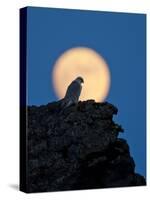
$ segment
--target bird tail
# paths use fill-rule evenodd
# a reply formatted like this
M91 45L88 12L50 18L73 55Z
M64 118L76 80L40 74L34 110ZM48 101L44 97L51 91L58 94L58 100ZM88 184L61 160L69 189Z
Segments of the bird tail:
M64 98L63 98L59 100L60 110L59 114L60 112L60 114L63 113L64 109L68 106L66 106L66 102Z
M58 113L63 113L64 110L72 104L71 100L63 98L63 99L60 100L60 112Z
M64 107L65 103L65 102L64 98L63 98L59 100L60 109L62 109Z

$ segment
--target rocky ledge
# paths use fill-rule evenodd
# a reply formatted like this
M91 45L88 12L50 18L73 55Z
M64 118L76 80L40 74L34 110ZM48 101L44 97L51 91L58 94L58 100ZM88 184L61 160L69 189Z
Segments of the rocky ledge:
M93 100L89 100L87 101L79 102L78 105L74 105L67 108L60 112L60 101L47 104L43 106L28 106L28 127L27 131L28 137L28 163L27 168L28 184L28 192L60 191L67 190L87 189L130 186L137 186L146 184L145 178L135 172L135 164L133 158L131 157L129 147L126 140L118 138L119 133L123 131L122 127L113 121L113 115L117 113L117 108L111 104L106 102L104 103L97 103Z

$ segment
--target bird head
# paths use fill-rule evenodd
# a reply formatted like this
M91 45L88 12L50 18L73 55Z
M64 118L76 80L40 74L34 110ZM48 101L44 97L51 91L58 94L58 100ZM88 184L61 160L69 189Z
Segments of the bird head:
M84 79L81 77L77 77L75 80L81 84L82 83L84 83Z

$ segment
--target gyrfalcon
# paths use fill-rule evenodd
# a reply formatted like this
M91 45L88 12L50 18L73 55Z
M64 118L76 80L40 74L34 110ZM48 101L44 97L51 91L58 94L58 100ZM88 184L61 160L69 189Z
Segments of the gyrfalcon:
M76 104L78 103L79 97L81 93L82 87L82 83L84 83L84 81L82 77L77 77L76 79L72 81L70 85L68 87L66 93L64 97L61 101L61 107L63 110L67 107L72 106L70 105Z

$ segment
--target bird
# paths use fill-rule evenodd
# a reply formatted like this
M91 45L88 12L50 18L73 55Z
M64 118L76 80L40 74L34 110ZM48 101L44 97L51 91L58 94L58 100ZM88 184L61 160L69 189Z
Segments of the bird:
M74 80L72 81L68 87L65 95L63 99L61 99L61 106L62 110L63 110L68 107L74 104L76 105L77 104L81 93L82 87L82 83L84 83L84 79L80 76L78 77Z

